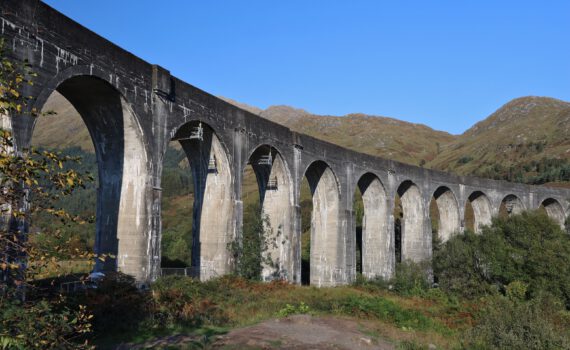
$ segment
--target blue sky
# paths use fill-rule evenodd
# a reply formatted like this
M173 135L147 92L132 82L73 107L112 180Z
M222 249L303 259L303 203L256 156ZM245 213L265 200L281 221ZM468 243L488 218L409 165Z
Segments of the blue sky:
M356 112L393 117L457 134L462 132L513 98L530 95L548 96L570 101L570 1L456 1L410 1L232 0L45 0L52 6L85 26L149 62L161 65L183 80L209 92L263 108L278 104L295 106L317 114L341 115Z

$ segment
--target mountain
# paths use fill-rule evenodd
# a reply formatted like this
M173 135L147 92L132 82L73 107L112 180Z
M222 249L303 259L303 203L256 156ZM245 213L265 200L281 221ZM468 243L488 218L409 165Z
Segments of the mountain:
M295 131L304 133L317 138L346 147L353 150L416 165L423 164L435 158L439 147L454 140L454 136L448 133L434 130L424 125L405 122L392 118L359 114L350 114L342 117L313 115L301 109L296 109L286 106L273 106L259 113L263 117L284 125Z
M510 101L488 117L472 127L441 148L441 153L426 166L465 175L475 175L524 182L537 183L552 182L547 178L540 182L537 176L558 169L570 168L570 103L547 97L522 97Z

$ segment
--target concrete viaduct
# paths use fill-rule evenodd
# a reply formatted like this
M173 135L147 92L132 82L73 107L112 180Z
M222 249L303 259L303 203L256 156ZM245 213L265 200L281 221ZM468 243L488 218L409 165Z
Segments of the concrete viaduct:
M170 140L179 140L188 157L195 184L193 264L204 278L229 272L230 258L226 244L239 234L242 221L241 182L246 165L252 163L260 189L263 210L268 216L273 230L279 230L284 238L275 251L279 265L277 271L263 270L267 276L275 273L293 282L301 282L300 223L300 182L306 176L310 185L313 200L310 284L321 286L344 284L354 280L356 273L355 252L356 246L353 196L358 185L363 196L364 210L362 260L362 273L368 277L378 276L389 277L394 273L396 248L393 209L397 195L402 199L401 258L417 261L431 259L432 237L429 204L434 197L439 210L439 235L444 239L464 229L467 202L473 209L475 231L498 215L502 202L511 213L544 207L548 214L562 225L570 210L570 190L542 187L452 175L355 152L296 132L232 105L174 77L166 69L146 62L85 28L38 0L2 0L0 5L1 33L6 56L19 61L27 60L38 75L24 94L37 97L29 108L40 109L53 91L57 90L77 109L86 125L95 146L99 172L95 252L116 254L116 260L97 267L101 269L116 269L134 276L141 282L152 281L159 274L161 237L161 164ZM12 127L18 152L25 152L31 145L35 119L24 114L3 119L4 125Z

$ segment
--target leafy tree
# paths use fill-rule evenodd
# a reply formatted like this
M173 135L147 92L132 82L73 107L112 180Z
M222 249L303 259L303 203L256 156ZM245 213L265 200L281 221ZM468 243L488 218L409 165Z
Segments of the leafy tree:
M536 211L508 217L494 219L492 225L484 228L480 235L469 233L455 236L444 244L434 255L434 271L439 278L439 283L442 288L448 291L470 297L497 292L505 293L507 286L516 280L529 286L525 296L531 299L544 292L550 293L564 301L566 307L570 309L570 236L542 212Z
M44 269L58 267L58 255L62 248L57 246L47 250L45 246L35 245L28 237L28 225L33 214L40 212L49 214L63 221L83 222L79 219L53 204L72 193L78 188L83 187L90 177L64 166L77 159L48 151L28 150L15 152L11 129L0 129L0 203L3 219L0 225L0 306L0 344L5 348L36 348L40 349L59 348L87 348L88 344L81 344L75 341L90 330L90 317L82 306L72 310L66 306L64 296L46 292L38 287L35 279ZM28 110L28 104L33 98L20 94L24 85L31 85L34 74L27 63L18 64L7 57L0 41L0 116L4 122L25 112L36 116L38 111ZM89 258L91 254L77 250L73 253L76 257ZM48 234L55 239L60 239L60 233L55 231Z
M234 258L234 272L239 276L252 280L261 280L263 268L265 266L275 269L275 275L279 275L274 262L269 250L276 247L279 231L274 237L268 216L263 214L258 204L248 207L244 215L248 219L244 227L241 239L237 238L229 243L228 247Z

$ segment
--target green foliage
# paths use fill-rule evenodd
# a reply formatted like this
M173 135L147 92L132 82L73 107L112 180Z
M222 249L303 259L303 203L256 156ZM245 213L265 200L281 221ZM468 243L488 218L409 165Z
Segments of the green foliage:
M163 162L163 172L161 181L163 190L163 196L168 198L169 197L185 195L193 192L193 181L190 169L187 167L183 167L180 165L186 161L187 157L183 150L172 148L174 147L168 147Z
M390 281L394 291L398 292L400 294L408 296L419 296L424 295L426 291L430 288L429 278L430 266L428 262L418 263L407 260L396 264L396 272L394 276Z
M280 317L285 317L296 314L306 314L310 312L310 307L303 302L300 302L298 306L297 306L290 304L286 304L286 306L278 311L277 315Z
M521 302L500 296L496 296L487 300L486 304L480 311L477 324L465 333L464 347L470 349L570 349L570 336L568 332L569 322L565 322L560 310L561 306L552 297L542 296L528 302Z
M537 185L551 182L566 182L570 181L570 160L564 159L543 157L539 160L523 161L506 166L500 163L495 163L482 166L477 168L473 175L494 179L533 184Z
M338 302L340 308L343 314L367 318L374 318L392 323L404 330L424 330L433 329L446 333L445 327L419 312L415 310L406 309L392 301L378 296L361 296L351 295L346 298Z
M11 130L1 129L0 134L0 203L2 211L0 222L0 314L0 341L5 348L47 349L89 348L86 343L77 343L90 329L90 316L82 305L71 308L65 305L65 297L52 290L50 295L41 294L32 282L46 268L59 268L58 258L66 248L62 245L46 246L28 239L27 226L34 214L40 213L51 216L63 222L83 223L83 219L67 211L59 205L66 198L80 188L85 188L91 179L90 175L76 170L68 164L79 161L74 157L44 150L15 150ZM33 96L24 96L21 92L26 85L33 85L32 79L35 75L28 64L12 61L5 53L2 40L0 38L0 117L18 118L24 115L37 116L37 111L27 109ZM44 233L54 239L66 243L59 230L42 229ZM93 254L78 249L73 252L75 257L92 258Z
M461 165L466 164L470 162L474 159L472 156L463 156L457 160L457 164Z
M243 231L241 238L236 238L228 244L228 248L232 255L234 260L234 270L235 274L244 278L252 280L261 280L263 267L273 268L275 277L279 277L278 267L270 254L270 250L277 247L277 240L281 235L279 229L275 235L270 225L270 221L268 216L263 214L258 204L246 208L245 216L249 218L244 224Z
M0 320L0 345L4 349L86 349L91 347L84 343L80 343L76 341L91 330L90 317L82 306L76 311L66 307L62 300L56 301L50 301L42 299L31 302L23 302L12 298L1 301Z
M546 290L565 301L566 306L570 308L570 237L554 222L541 212L526 212L506 218L494 219L493 224L484 228L480 235L469 233L454 236L434 255L434 270L439 279L440 287L447 291L471 298L495 292L505 292L506 287L515 281L528 286L527 298L532 298Z

